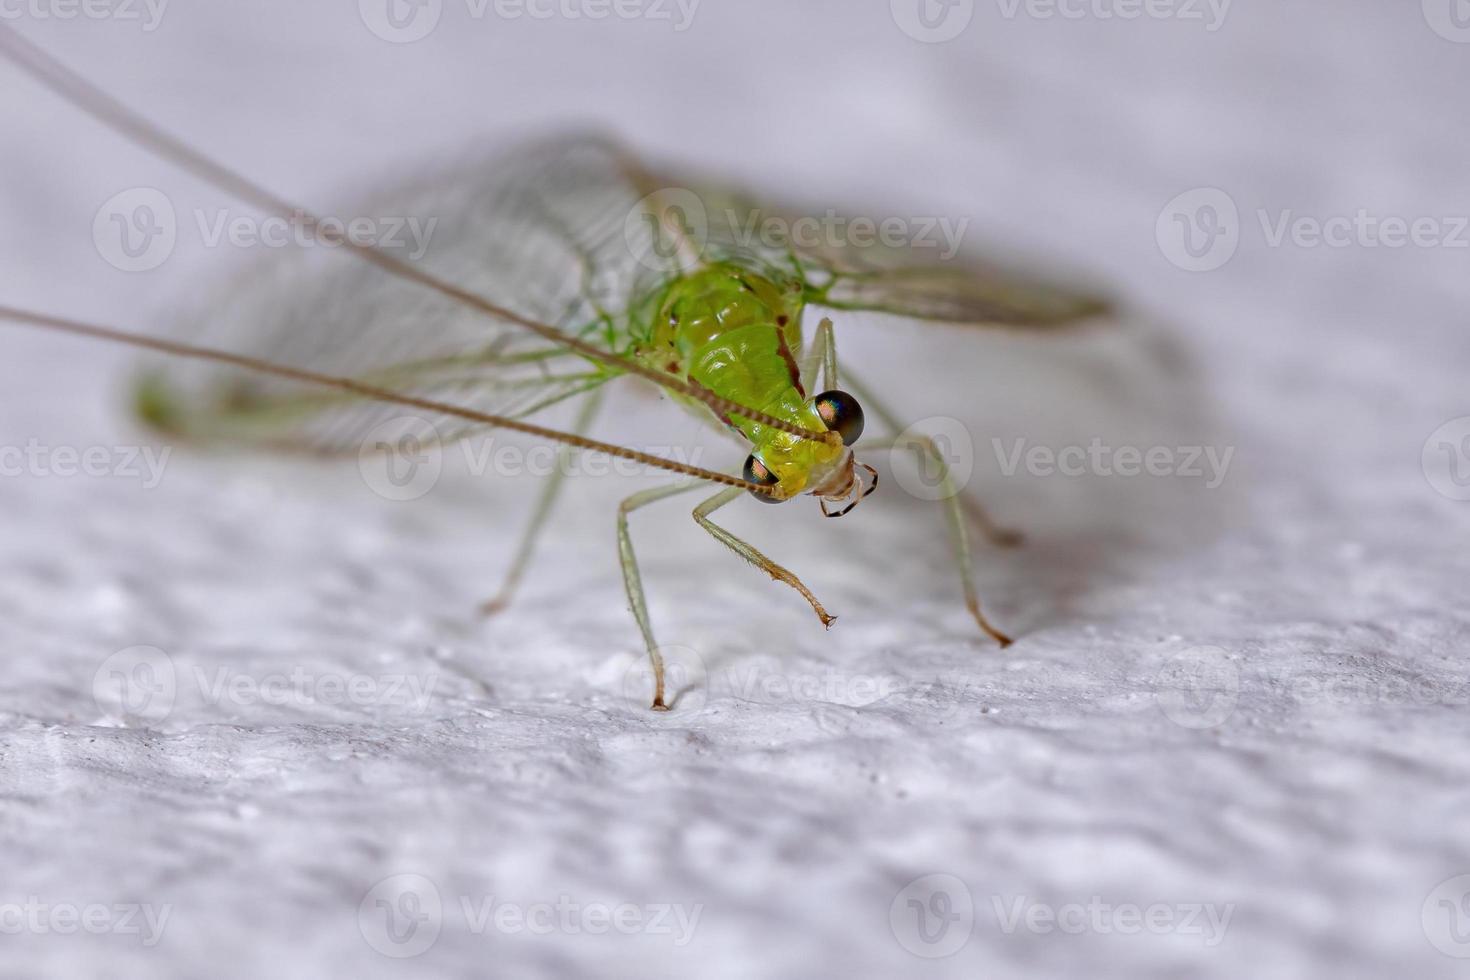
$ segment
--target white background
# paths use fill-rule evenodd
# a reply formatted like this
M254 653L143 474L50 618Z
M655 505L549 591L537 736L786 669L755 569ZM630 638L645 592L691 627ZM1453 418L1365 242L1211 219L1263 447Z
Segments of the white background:
M669 716L648 713L612 543L615 501L648 480L577 479L518 606L487 624L471 613L496 585L534 483L450 473L424 499L397 505L372 494L356 470L173 452L162 484L31 471L0 479L0 650L2 907L140 903L171 910L159 941L5 925L4 964L21 975L304 976L334 975L947 976L1454 976L1464 971L1450 913L1470 866L1466 841L1465 504L1437 491L1420 462L1431 432L1465 414L1467 248L1271 245L1259 216L1446 218L1470 213L1464 104L1470 54L1437 4L1237 2L1215 16L1108 17L1126 4L1068 5L1080 18L981 0L955 40L928 44L905 34L887 3L703 1L683 32L671 20L473 17L461 0L445 0L437 28L409 45L375 37L352 2L174 3L159 20L58 20L56 3L5 7L11 25L142 111L272 188L327 210L353 193L472 145L587 124L616 132L651 159L732 175L781 196L867 213L968 218L969 238L1110 284L1134 309L1114 331L1046 342L853 316L839 324L844 362L864 366L907 414L960 418L974 438L975 491L1031 541L1015 553L977 545L982 597L1019 643L1000 653L977 635L958 600L938 512L892 483L845 521L821 522L812 503L731 507L727 521L803 574L841 622L824 634L800 600L744 567L694 528L682 499L634 517L656 627L688 678ZM159 187L183 211L227 203L0 65L2 302L147 329L253 256L188 235L157 270L127 274L104 262L90 232L101 204L128 187ZM128 353L6 327L0 339L0 446L139 446L125 409ZM1004 476L990 440L1061 447L1098 436L1115 445L1234 448L1221 488L1183 477ZM475 930L463 912L494 903L699 907L693 935ZM1194 188L1220 188L1237 208L1238 251L1213 272L1180 269L1160 213ZM1017 903L1060 910L1071 903L1230 912L1221 938L1184 927L1155 934L1102 912L1074 933L1003 925ZM140 644L174 692L166 713L119 719L94 697L94 677ZM429 947L406 961L381 955L380 880L442 903L417 934ZM299 667L312 679L433 682L427 700L273 696L260 686ZM626 390L598 434L648 444L692 438L694 421ZM940 945L919 939L908 883L941 873L957 915Z

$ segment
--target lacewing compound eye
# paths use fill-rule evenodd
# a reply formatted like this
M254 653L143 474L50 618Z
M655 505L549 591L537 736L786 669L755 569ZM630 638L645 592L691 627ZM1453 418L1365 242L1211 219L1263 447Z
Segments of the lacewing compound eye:
M743 470L743 478L750 482L768 486L775 486L779 481L779 477L752 453L745 462ZM750 491L751 495L765 503L778 503L783 501L771 495Z
M823 422L830 431L836 431L841 435L844 445L851 446L858 440L864 429L864 413L859 403L851 394L838 390L831 390L818 395L814 400L814 405Z

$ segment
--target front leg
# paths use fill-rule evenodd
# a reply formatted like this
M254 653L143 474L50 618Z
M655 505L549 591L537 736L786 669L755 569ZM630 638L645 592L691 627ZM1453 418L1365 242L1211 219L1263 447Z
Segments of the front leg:
M653 488L636 493L623 500L618 511L617 530L620 561L630 607L643 637L654 675L655 688L652 709L666 712L664 664L651 628L644 592L628 526L628 516L635 510L648 504L699 487L703 481L693 481Z
M774 580L782 582L797 590L808 602L826 628L830 628L837 618L828 613L820 602L802 581L794 574L771 560L752 546L709 519L709 515L746 492L743 488L734 487L721 491L697 506L693 512L694 519L702 528L745 560L770 575Z

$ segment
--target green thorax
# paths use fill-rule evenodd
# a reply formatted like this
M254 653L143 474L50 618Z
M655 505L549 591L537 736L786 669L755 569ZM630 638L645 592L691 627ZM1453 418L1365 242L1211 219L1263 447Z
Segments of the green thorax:
M703 387L720 396L816 432L826 428L809 401L812 394L801 389L797 366L802 350L801 317L805 292L801 281L772 273L757 273L731 263L713 263L668 282L634 353L643 362ZM813 469L830 463L842 453L842 447L806 440L737 416L719 419L744 436L763 463L780 477L783 492L794 495L806 487Z

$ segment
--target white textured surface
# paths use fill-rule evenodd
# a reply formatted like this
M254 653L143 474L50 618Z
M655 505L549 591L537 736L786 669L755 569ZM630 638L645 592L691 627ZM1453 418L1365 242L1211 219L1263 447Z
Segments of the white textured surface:
M17 975L275 976L374 975L1454 976L1467 968L1430 943L1453 935L1430 891L1466 871L1466 507L1435 493L1420 469L1420 448L1439 424L1466 413L1466 250L1267 247L1255 211L1418 217L1470 212L1463 106L1470 50L1433 34L1414 3L1238 4L1215 33L1196 23L1008 19L988 3L957 42L922 46L897 31L884 5L705 2L687 33L652 23L468 22L454 3L438 33L409 47L378 42L347 4L178 5L152 34L112 22L18 25L135 105L284 192L319 201L470 138L591 118L648 151L833 204L971 217L975 234L1095 271L1167 323L1175 355L1130 338L1042 345L871 321L855 324L842 349L916 415L955 414L978 435L977 489L1033 542L1017 554L982 550L981 594L1021 641L1003 654L979 641L955 598L937 515L893 486L843 523L816 520L815 506L732 509L730 522L801 571L842 621L824 635L801 605L702 538L680 502L635 518L657 628L709 668L667 717L645 712L613 548L612 507L638 481L578 480L520 604L489 625L468 614L493 585L529 496L528 482L448 479L415 505L388 505L346 471L175 455L157 489L123 479L2 479L0 832L6 867L0 904L170 906L160 941L6 927L0 963ZM5 301L139 325L247 256L185 246L156 272L126 276L100 261L89 234L97 205L125 186L157 185L185 207L216 200L0 68L6 175L0 194ZM118 352L4 329L0 445L116 446L137 441L117 407ZM1101 436L1132 444L1235 446L1229 479L1213 493L1184 480L1002 479L988 447L992 434L1055 445ZM463 913L495 903L678 904L700 915L687 944L669 935L476 932ZM995 909L1027 904L1209 905L1232 916L1218 945L1195 933L1003 931ZM1180 272L1159 253L1154 219L1174 195L1200 185L1225 188L1246 216L1240 253L1212 274ZM890 906L908 882L934 872L960 879L977 908L972 935L950 959L914 958L890 929ZM112 653L143 644L167 650L179 688L172 711L150 724L111 723L93 698L93 675ZM404 962L374 952L373 884L399 873L426 876L444 903L433 947ZM420 703L264 702L249 687L299 666L313 678L414 678L434 686ZM636 399L620 400L627 420L602 434L688 434ZM1169 692L1190 676L1225 685L1220 702ZM1221 650L1198 676L1168 666L1200 646ZM1214 728L1174 724L1163 706L1187 720L1214 706L1232 708ZM221 671L242 677L246 696L211 696Z

